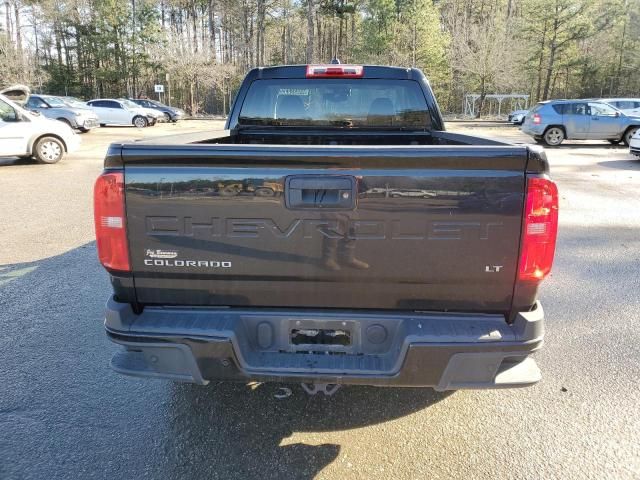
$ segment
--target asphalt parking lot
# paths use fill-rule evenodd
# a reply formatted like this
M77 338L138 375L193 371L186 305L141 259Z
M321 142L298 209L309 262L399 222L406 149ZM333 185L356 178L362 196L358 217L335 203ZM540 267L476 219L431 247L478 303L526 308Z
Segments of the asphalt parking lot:
M342 388L334 397L307 396L298 385L290 385L291 395L277 399L278 385L213 384L203 387L121 377L109 369L109 359L116 348L103 335L102 310L110 291L107 275L98 264L93 237L91 194L107 145L115 140L220 129L222 121L185 121L177 125L162 124L148 129L104 128L83 136L83 148L56 165L43 165L12 159L0 159L0 446L0 479L112 478L302 478L506 478L623 479L640 478L640 165L624 147L601 142L569 142L548 152L553 174L561 193L560 234L554 271L543 287L541 297L546 313L546 345L536 356L543 373L542 383L527 389L496 391L463 391L440 393L427 389ZM531 141L514 127L453 123L450 130L523 142Z

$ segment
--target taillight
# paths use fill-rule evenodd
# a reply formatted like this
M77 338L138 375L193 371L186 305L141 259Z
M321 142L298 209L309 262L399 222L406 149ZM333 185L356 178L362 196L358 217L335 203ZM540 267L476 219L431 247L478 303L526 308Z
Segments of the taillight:
M129 255L126 231L125 202L124 195L124 174L120 172L106 172L98 177L94 189L94 214L97 248L100 262L107 270L130 271Z
M536 124L540 124L541 122L541 116L538 114L534 114L532 118L533 118L533 123Z
M527 189L525 203L521 249L518 274L519 280L539 282L547 276L551 269L555 251L558 223L558 192L556 184L547 178L531 177L527 179Z
M331 78L335 77L346 78L361 78L364 74L363 66L359 65L307 65L306 76L308 78Z

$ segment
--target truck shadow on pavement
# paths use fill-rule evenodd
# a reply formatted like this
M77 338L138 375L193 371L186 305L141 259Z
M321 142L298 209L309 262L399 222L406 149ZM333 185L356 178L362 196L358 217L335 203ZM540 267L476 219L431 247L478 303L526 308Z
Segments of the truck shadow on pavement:
M297 385L262 384L255 387L238 383L215 383L206 387L184 384L173 384L171 398L173 417L170 422L171 431L167 436L173 445L165 467L173 479L200 476L208 478L237 478L250 479L283 478L311 479L338 457L341 445L323 442L335 432L368 426L402 417L430 406L447 397L453 392L438 393L431 389L409 388L385 388L346 386L329 398L322 395L309 396ZM301 443L295 439L297 432L306 434L321 433L318 444ZM291 395L281 399L275 397L282 387L290 389Z
M640 158L634 156L627 159L621 160L614 160L604 161L598 162L598 165L602 167L618 169L640 171Z
M12 458L11 463L0 464L0 478L37 478L195 478L246 479L285 478L310 479L338 458L345 436L344 431L394 420L424 409L446 398L449 393L438 393L430 389L344 387L331 397L306 395L299 385L219 383L201 386L119 376L109 368L109 360L118 347L107 341L103 327L104 303L111 292L107 275L98 264L94 241L59 255L31 262L0 266L0 411L0 449ZM385 447L374 437L371 446L373 452ZM275 398L283 386L291 390L291 395Z

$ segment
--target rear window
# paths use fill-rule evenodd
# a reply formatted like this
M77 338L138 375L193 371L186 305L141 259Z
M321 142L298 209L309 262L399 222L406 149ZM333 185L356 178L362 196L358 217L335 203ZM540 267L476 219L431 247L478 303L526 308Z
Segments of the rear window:
M530 116L531 115L537 112L542 109L545 104L541 103L537 103L529 112Z
M240 112L239 125L286 126L314 126L384 128L422 130L431 128L432 122L422 90L417 82L409 80L355 79L268 79L252 81Z

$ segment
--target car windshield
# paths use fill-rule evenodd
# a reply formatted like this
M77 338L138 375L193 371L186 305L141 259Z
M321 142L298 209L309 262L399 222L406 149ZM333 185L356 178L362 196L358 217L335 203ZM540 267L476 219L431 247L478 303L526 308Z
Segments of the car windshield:
M140 108L140 105L136 104L136 103L126 99L118 99L121 103L130 108Z
M57 97L43 97L49 106L57 108L63 108L67 106L63 100Z
M239 125L280 126L324 126L384 128L423 130L431 128L432 123L424 95L418 83L410 80L351 79L267 79L254 81L251 85L241 109L239 120Z
M74 107L85 107L86 109L86 103L74 97L64 97L63 96L62 101L68 105Z

